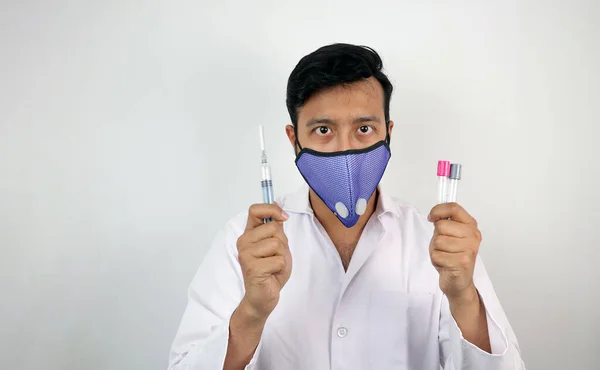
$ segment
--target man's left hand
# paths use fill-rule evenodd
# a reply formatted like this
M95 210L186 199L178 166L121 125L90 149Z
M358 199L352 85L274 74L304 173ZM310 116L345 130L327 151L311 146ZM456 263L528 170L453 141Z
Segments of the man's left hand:
M435 224L434 234L430 244L430 255L432 263L438 271L440 276L439 281L441 290L448 298L451 313L466 340L488 353L492 353L487 325L486 312L473 281L473 274L479 248L482 238L475 219L456 203L446 203L435 206L431 211L427 219Z
M477 221L459 205L455 203L437 204L431 211L428 217L429 221L434 223L435 227L429 250L432 263L440 275L440 288L450 301L467 301L477 297L477 292L473 283L473 272L482 237L477 225Z

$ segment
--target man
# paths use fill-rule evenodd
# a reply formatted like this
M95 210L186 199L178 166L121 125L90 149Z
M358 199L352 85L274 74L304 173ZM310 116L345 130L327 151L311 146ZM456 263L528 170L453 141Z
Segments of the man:
M264 370L303 369L398 369L435 370L439 369L500 370L524 369L517 340L498 300L478 254L481 237L476 220L459 205L453 203L436 205L427 217L383 192L378 185L390 156L389 145L394 125L388 116L392 86L382 71L382 61L376 52L369 48L345 44L335 44L321 48L303 58L290 75L287 90L287 104L292 124L286 127L287 136L297 155L296 164L308 185L273 205L255 204L246 212L232 219L217 237L189 288L189 301L171 351L169 370L259 369Z

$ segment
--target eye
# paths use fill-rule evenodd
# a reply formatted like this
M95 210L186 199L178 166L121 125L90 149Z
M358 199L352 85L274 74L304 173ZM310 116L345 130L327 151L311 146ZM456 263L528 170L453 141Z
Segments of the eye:
M329 134L331 131L329 127L325 126L319 126L321 127L317 127L315 131L317 134L322 136L325 135Z
M359 132L362 134L367 134L371 132L373 127L364 125L359 127Z

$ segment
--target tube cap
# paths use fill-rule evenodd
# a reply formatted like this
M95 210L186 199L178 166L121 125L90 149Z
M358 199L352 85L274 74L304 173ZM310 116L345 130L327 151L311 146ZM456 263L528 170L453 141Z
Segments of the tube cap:
M462 165L460 164L451 164L450 169L450 179L454 179L459 180L461 179Z
M437 175L438 176L444 176L446 177L450 175L450 162L448 161L440 160L439 162L438 160Z

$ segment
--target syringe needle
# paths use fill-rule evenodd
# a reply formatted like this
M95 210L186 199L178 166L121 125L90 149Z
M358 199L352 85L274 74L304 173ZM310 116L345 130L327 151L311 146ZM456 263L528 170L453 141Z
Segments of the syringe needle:
M264 134L263 127L261 124L259 127L260 139L261 151L263 152L265 151L265 147Z

